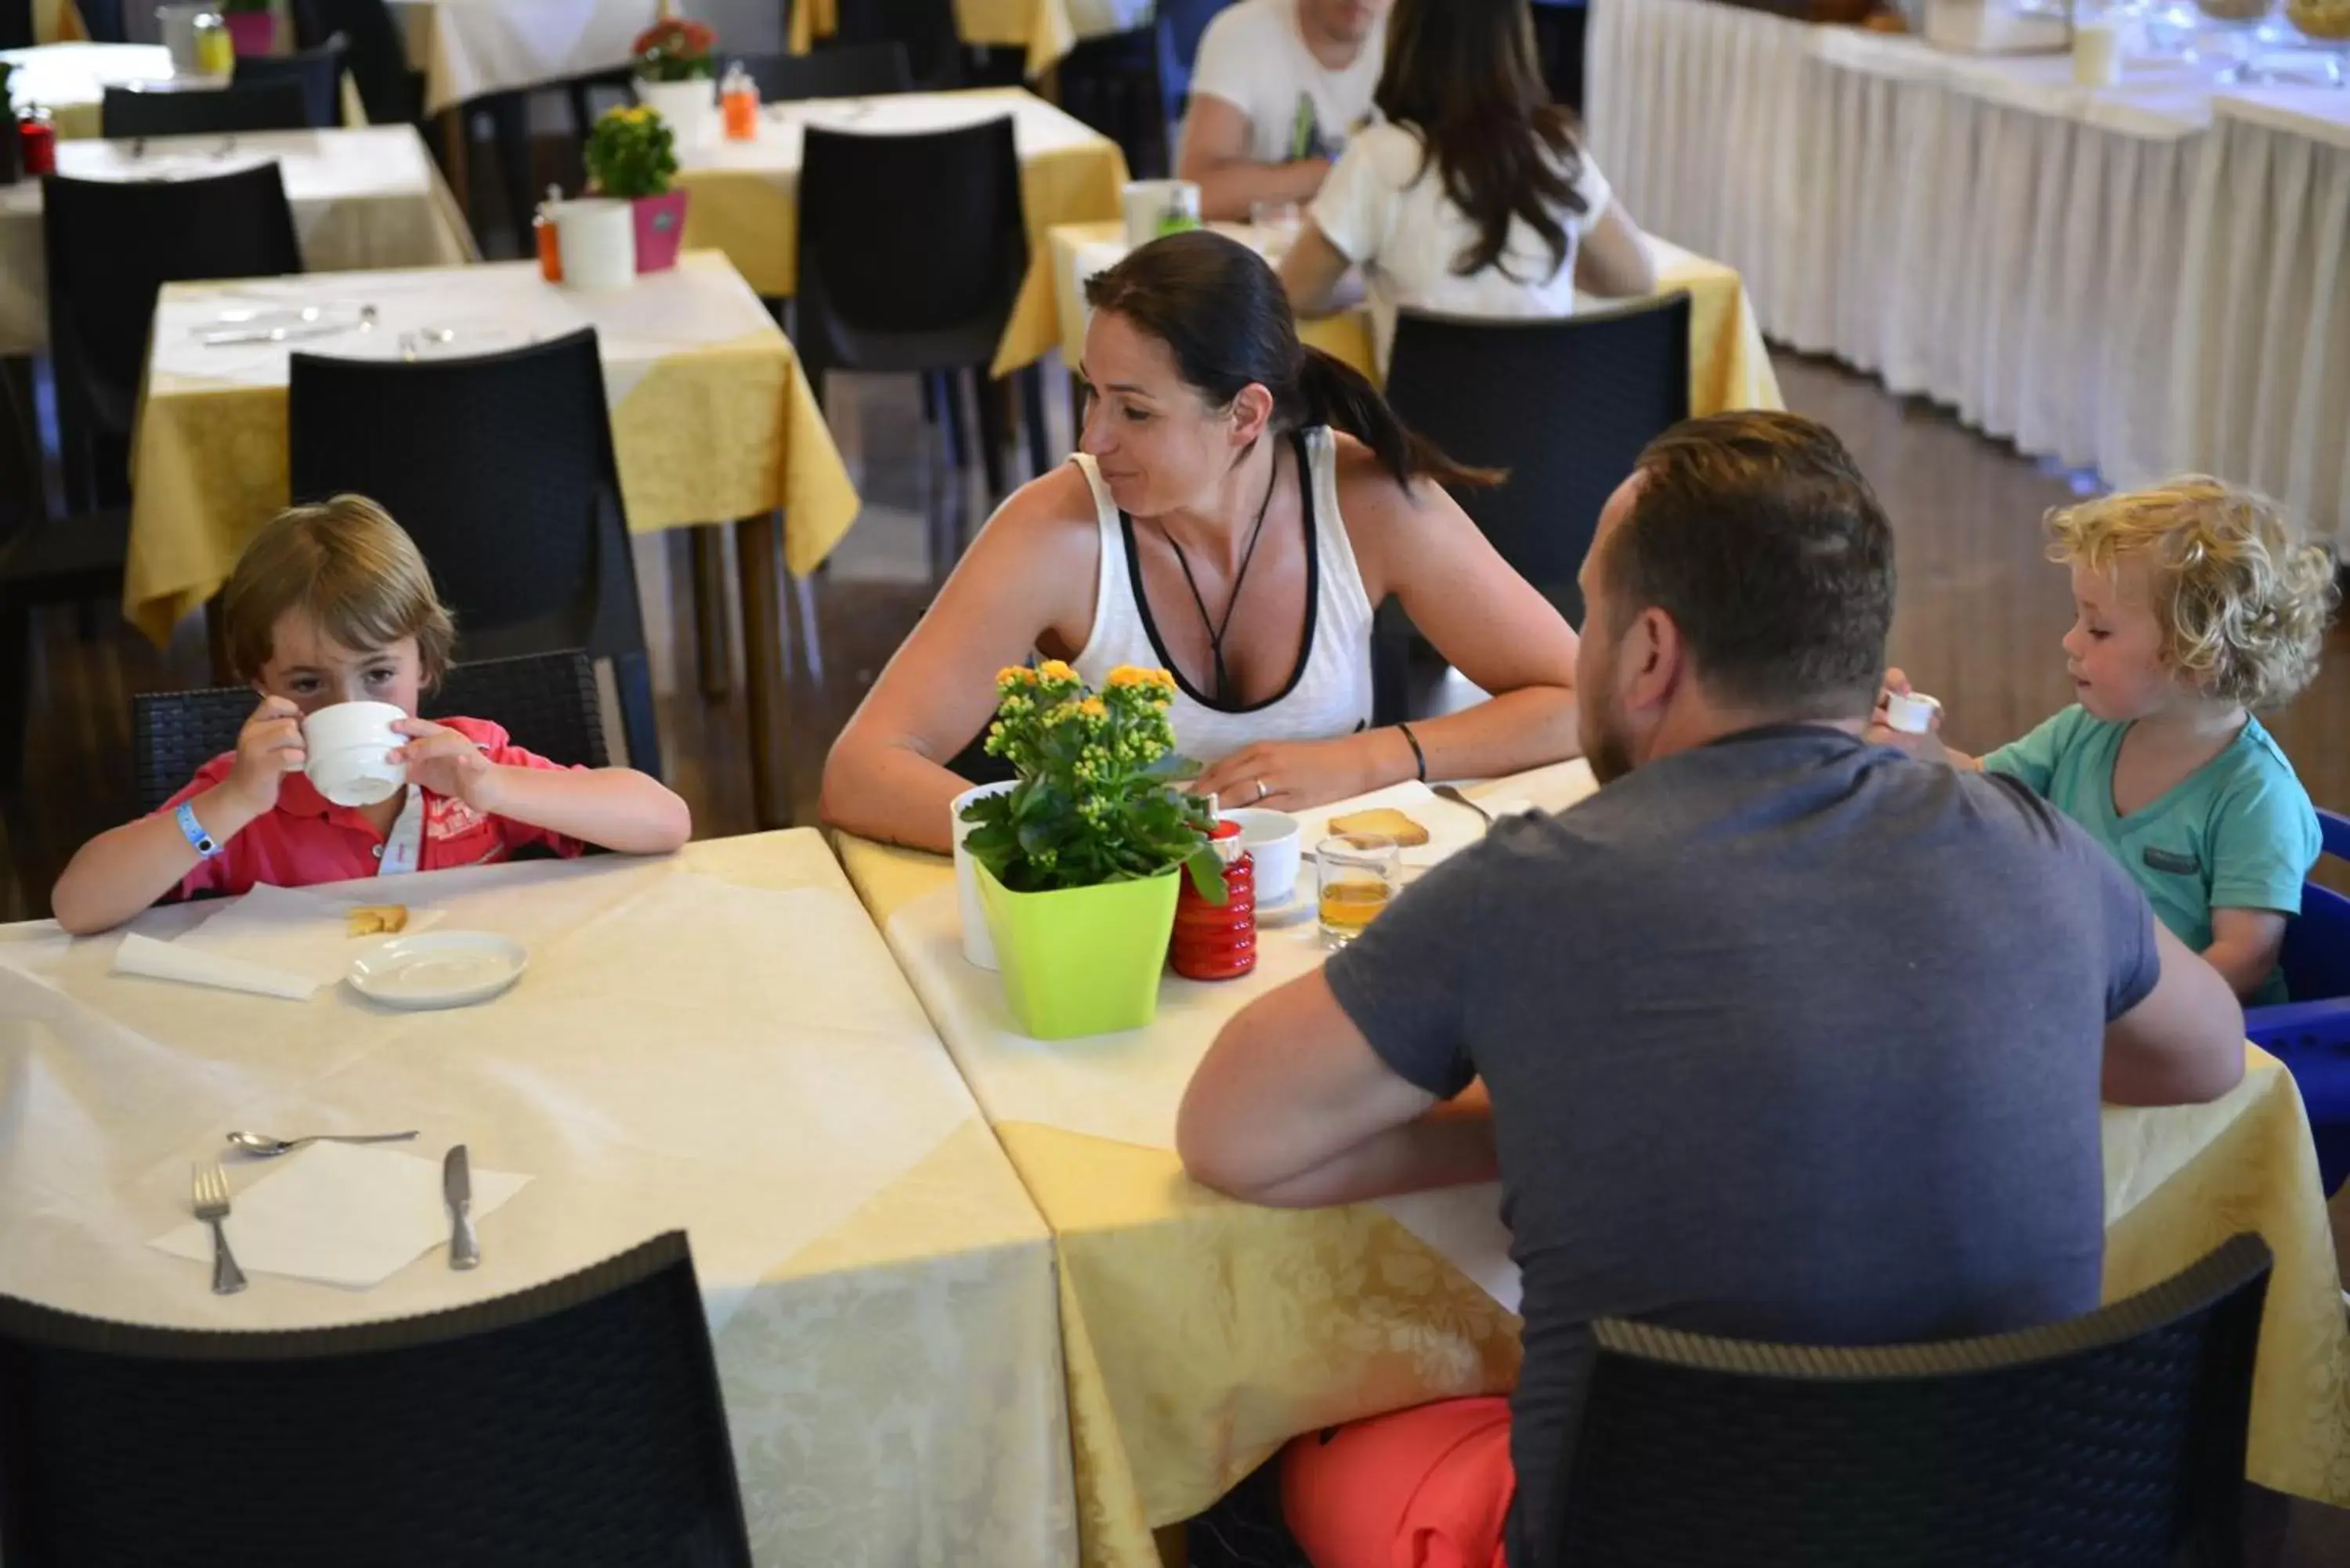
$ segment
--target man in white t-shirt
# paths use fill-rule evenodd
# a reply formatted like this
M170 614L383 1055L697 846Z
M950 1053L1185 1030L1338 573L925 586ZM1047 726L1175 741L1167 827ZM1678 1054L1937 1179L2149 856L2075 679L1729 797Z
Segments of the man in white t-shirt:
M1214 18L1202 36L1196 62L1178 169L1179 177L1200 184L1205 218L1246 220L1255 201L1311 201L1351 134L1375 118L1373 99L1384 62L1384 29L1389 0L1239 0Z

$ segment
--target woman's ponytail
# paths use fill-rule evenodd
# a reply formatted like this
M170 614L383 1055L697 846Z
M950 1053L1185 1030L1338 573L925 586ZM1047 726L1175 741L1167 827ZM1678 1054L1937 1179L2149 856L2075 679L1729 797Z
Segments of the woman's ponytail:
M1424 477L1449 488L1484 488L1505 480L1507 471L1464 466L1453 461L1431 442L1410 431L1368 379L1336 357L1317 348L1305 346L1296 380L1305 424L1323 424L1351 435L1367 446L1399 483L1408 488L1413 479Z

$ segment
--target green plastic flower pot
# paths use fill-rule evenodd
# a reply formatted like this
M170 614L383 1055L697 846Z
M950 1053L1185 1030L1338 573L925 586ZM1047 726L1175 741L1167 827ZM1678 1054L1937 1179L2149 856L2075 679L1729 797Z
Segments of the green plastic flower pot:
M974 868L1008 1005L1018 1026L1033 1038L1052 1040L1138 1029L1155 1017L1160 978L1170 944L1182 872L1180 867L1150 878L1039 893L1006 890L983 864Z

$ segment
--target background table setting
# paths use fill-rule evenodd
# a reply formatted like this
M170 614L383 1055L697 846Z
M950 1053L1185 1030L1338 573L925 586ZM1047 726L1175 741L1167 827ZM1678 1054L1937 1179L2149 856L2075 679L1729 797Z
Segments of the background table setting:
M1164 981L1156 1020L1128 1034L1045 1044L1015 1032L996 977L965 959L952 867L943 857L838 837L842 864L874 915L1056 1239L1083 1558L1087 1564L1149 1565L1154 1532L1200 1512L1293 1434L1435 1398L1507 1390L1518 1369L1517 1281L1492 1187L1473 1187L1318 1212L1270 1210L1226 1201L1188 1182L1174 1151L1174 1117L1185 1083L1223 1022L1249 1000L1322 961L1315 925L1260 930L1257 971L1236 982ZM2350 1501L2350 1342L2305 1114L2289 1073L2251 1046L2245 1084L2211 1106L2104 1112L2108 1236L2106 1295L2113 1300L2167 1278L2237 1229L2259 1228L2276 1253L2256 1383L2248 1471L2261 1484L2324 1501ZM1475 813L1409 785L1302 815L1308 848L1329 815L1371 805L1399 806L1430 831L1431 845L1406 857L1427 864L1482 835ZM1586 764L1575 762L1468 788L1492 810L1563 809L1596 787Z
M1659 267L1660 292L1685 291L1690 295L1690 412L1694 417L1741 408L1780 409L1784 405L1751 305L1738 272L1650 234L1647 242ZM1122 223L1097 222L1055 227L1050 236L1055 295L1062 354L1073 370L1080 361L1088 311L1083 297L1084 281L1115 265L1131 249ZM1368 306L1358 303L1332 314L1300 319L1301 339L1378 379ZM1210 225L1266 253L1270 235L1248 225L1219 223Z
M889 955L817 834L804 831L694 844L674 859L597 858L405 876L395 894L370 881L153 911L123 934L74 941L46 922L0 931L0 1289L65 1309L151 1324L254 1329L333 1324L450 1307L537 1284L680 1226L691 1231L754 1544L760 1562L1067 1561L1073 1550L1066 1433L1048 1236ZM116 972L127 944L173 950L197 970L229 960L327 982L369 944L346 936L348 907L398 896L430 933L480 929L523 944L529 963L512 989L475 1007L396 1012L331 982L298 1001ZM190 1219L189 1168L222 1164L232 1198L224 1230L250 1283L234 1295L210 1290L211 1237ZM469 1149L481 1265L451 1269L441 1159L457 1143ZM322 1142L271 1160L233 1151L227 1132L374 1134L411 1129L415 1140L363 1146Z
M161 45L99 43L76 41L47 44L27 50L0 51L0 59L15 67L9 92L17 106L47 109L59 141L99 136L101 106L106 87L148 87L172 82L175 72L168 51Z
M1083 39L1128 30L1149 23L1153 10L1149 0L955 0L957 29L966 46L1014 47L1024 51L1024 74L1032 80L1045 75ZM838 0L801 0L790 7L787 41L793 53L806 54L817 39L832 36L838 29Z
M1962 56L1910 37L1800 21L1711 0L1594 0L1589 30L1588 134L1594 153L1636 215L1737 267L1749 282L1762 329L1773 338L1879 375L1893 392L1929 396L1984 431L2126 486L2189 468L2258 485L2350 538L2350 459L2335 436L2350 415L2350 271L2342 266L2350 196L2350 92L2290 82L2232 86L2219 78L2234 53L2207 32L2198 62L2126 50L2117 86L2080 86L2064 55ZM2315 76L2323 55L2241 43L2280 76Z
M1035 363L1055 342L1048 234L1055 225L1116 215L1128 171L1118 145L1024 89L1003 88L775 104L762 110L757 139L745 142L717 140L680 151L677 185L692 192L687 207L684 244L723 251L762 296L781 297L795 294L797 270L797 185L806 126L869 135L903 134L959 129L1010 113L1022 171L1022 202L1029 240L1028 273L992 369L999 377Z
M57 148L57 173L73 179L126 181L213 178L273 161L279 165L307 268L317 273L400 267L463 265L481 259L472 234L438 169L413 128L401 126L337 130L245 132L234 136L68 141ZM47 288L41 223L42 187L36 181L0 189L0 355L39 353L47 345Z

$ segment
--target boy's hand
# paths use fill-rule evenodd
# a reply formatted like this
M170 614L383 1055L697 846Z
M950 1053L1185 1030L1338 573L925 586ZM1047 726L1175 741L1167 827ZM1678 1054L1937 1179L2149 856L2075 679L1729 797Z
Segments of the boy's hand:
M391 753L390 760L405 763L411 783L439 794L458 799L484 813L494 811L489 799L496 769L480 746L460 732L423 719L407 719L394 722L392 730L411 739Z
M272 696L264 700L243 727L239 736L234 763L221 787L255 816L275 808L282 782L287 774L302 771L307 763L297 705L285 698Z

